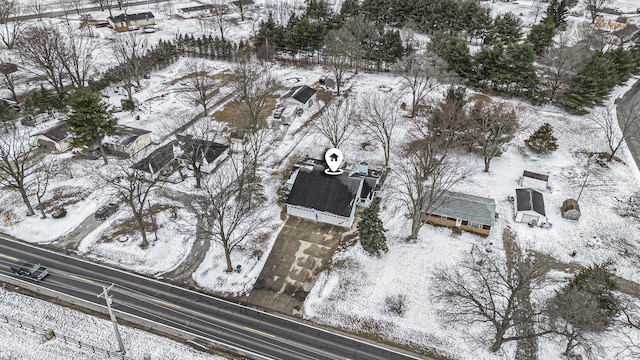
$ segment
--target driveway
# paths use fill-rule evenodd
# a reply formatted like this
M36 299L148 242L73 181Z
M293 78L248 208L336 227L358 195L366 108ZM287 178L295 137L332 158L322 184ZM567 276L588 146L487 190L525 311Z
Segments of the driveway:
M287 221L279 234L261 273L248 297L242 300L254 305L287 314L301 317L303 303L321 271L327 266L345 230L344 228L290 217Z

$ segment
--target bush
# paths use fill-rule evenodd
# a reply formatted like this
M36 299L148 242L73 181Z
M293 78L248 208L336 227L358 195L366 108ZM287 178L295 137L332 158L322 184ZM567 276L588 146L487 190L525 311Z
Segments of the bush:
M548 154L556 150L558 146L557 143L557 138L552 135L553 129L549 123L545 123L532 134L528 139L524 141L526 146L536 153L539 154Z
M121 102L121 104L122 110L126 111L130 111L135 109L134 103L131 101L127 99L123 99Z
M54 218L62 218L66 216L67 212L65 208L59 208L55 210L54 210L51 215Z
M386 310L397 315L402 316L406 309L406 296L401 294L396 295L390 295L385 298L385 302Z

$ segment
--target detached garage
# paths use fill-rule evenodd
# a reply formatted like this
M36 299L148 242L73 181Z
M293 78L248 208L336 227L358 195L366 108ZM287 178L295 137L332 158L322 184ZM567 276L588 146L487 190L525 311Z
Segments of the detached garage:
M543 226L547 221L545 210L543 195L541 192L528 188L524 188L520 189L516 189L515 207L516 213L515 221L517 222L530 224L536 226Z

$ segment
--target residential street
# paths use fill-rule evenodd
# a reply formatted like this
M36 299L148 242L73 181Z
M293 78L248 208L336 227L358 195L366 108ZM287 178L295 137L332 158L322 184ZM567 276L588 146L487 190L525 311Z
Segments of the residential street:
M415 356L367 341L289 319L174 286L158 281L38 248L34 246L6 238L0 238L0 276L11 282L19 281L23 287L40 292L46 291L78 306L93 309L101 308L104 314L104 300L96 297L105 285L116 284L113 290L113 308L119 318L164 333L179 334L184 339L197 339L212 346L218 344L255 359L355 359L420 359ZM19 280L9 272L9 265L21 259L41 264L50 270L50 275L38 284L29 281Z

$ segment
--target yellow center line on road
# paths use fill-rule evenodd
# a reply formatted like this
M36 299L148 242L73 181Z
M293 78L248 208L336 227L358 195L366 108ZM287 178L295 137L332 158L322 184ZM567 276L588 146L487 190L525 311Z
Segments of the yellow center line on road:
M248 327L245 326L244 329L261 335L269 337L275 338L275 335L265 332Z
M159 304L171 307L178 309L182 308L181 307L177 305L173 304L170 303L162 300L157 299L153 299L151 300Z
M17 261L18 259L4 254L0 253L0 256L14 261Z
M87 279L84 278L79 276L73 275L68 275L71 277L76 279L77 280L88 283L93 284L94 282L94 281Z

